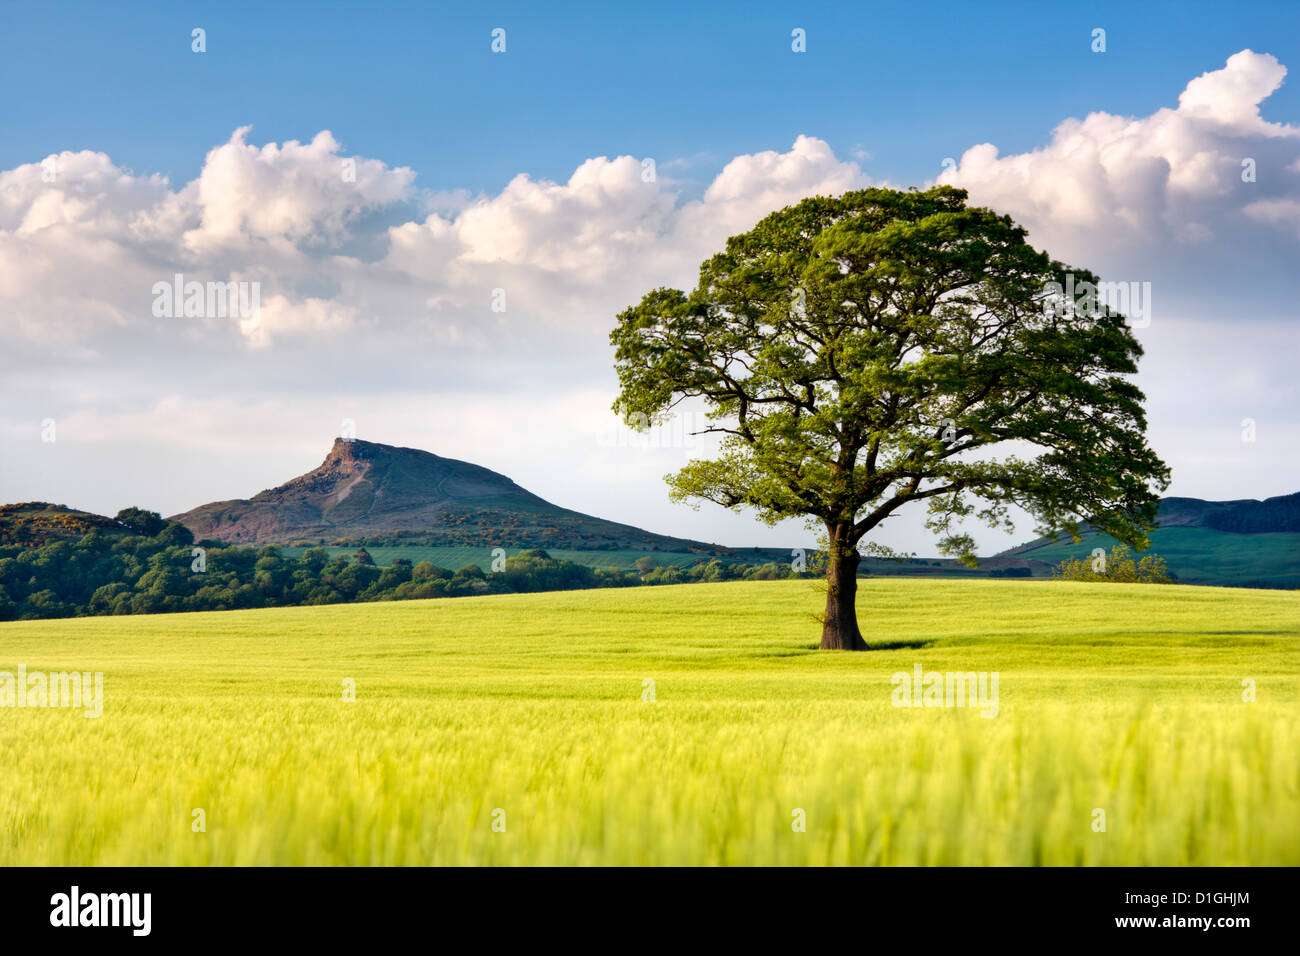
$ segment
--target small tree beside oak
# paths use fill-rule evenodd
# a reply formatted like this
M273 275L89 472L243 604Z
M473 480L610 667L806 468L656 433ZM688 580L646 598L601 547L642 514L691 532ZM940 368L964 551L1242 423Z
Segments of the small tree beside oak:
M657 423L683 400L703 400L720 442L717 458L693 460L668 479L673 500L701 499L730 508L751 507L768 523L799 516L822 526L827 544L827 595L821 648L867 649L855 614L859 543L903 506L924 501L941 552L973 565L975 542L959 525L968 516L1009 530L1008 505L1018 505L1034 517L1039 534L1077 536L1080 522L1142 549L1170 473L1146 442L1142 393L1129 379L1142 352L1124 317L1097 301L1095 275L1063 265L1027 244L1023 228L987 209L967 206L965 190L937 187L926 191L860 190L834 198L814 197L768 216L703 264L695 291L658 288L621 313L612 335L621 390L613 408L629 422ZM1064 289L1084 294L1068 301Z

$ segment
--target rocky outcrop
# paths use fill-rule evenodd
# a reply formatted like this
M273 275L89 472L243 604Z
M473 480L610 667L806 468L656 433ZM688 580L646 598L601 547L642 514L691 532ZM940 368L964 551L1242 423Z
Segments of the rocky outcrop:
M449 544L538 545L562 548L638 548L681 551L701 543L670 538L559 507L529 492L504 475L470 463L442 457L423 450L339 438L318 468L250 498L210 503L171 518L190 528L198 540L213 539L242 544L331 542L335 540L403 536Z

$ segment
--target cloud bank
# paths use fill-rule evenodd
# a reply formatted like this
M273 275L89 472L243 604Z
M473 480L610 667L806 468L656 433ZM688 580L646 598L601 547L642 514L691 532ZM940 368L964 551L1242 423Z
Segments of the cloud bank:
M625 156L588 158L562 183L519 173L497 193L469 196L423 172L348 153L328 130L305 142L252 144L246 126L208 153L197 180L178 186L158 175L138 175L95 151L63 152L0 173L0 361L4 371L6 464L0 471L0 499L53 498L104 511L135 502L174 512L217 497L245 496L315 465L344 417L356 420L360 437L413 445L492 466L558 502L660 530L739 543L789 541L790 532L758 532L748 519L667 506L659 477L685 459L686 450L599 447L615 388L606 336L616 313L656 285L692 286L700 262L766 213L811 195L829 195L881 182L814 136L799 136L789 148L734 157L705 185L669 176L682 164ZM939 179L1023 223L1034 244L1113 279L1154 279L1158 314L1143 335L1149 356L1141 381L1151 396L1154 442L1175 467L1175 493L1231 496L1293 492L1295 487L1229 489L1235 469L1297 475L1295 308L1288 287L1300 247L1300 127L1266 120L1260 110L1287 74L1274 57L1246 50L1187 84L1176 104L1141 118L1098 113L1060 123L1038 150L1004 157L992 143L974 145ZM156 316L152 288L178 275L196 283L258 283L261 306L255 323L223 315ZM85 468L106 460L122 478L87 485ZM1259 445L1242 447L1238 422L1258 419ZM40 422L59 421L59 450L40 443Z

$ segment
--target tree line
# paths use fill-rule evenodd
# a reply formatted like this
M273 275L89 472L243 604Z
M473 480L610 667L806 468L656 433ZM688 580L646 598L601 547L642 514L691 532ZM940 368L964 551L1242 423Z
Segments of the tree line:
M332 556L323 548L310 548L295 559L273 545L254 548L207 540L197 542L186 527L139 509L126 509L115 518L127 535L94 529L77 540L51 540L37 547L0 546L0 620L241 609L681 583L700 581L802 577L787 566L776 564L750 565L711 560L688 568L640 566L636 571L598 568L554 558L542 549L526 549L506 558L500 571L486 571L474 564L454 571L402 558L380 568L363 546L350 556Z

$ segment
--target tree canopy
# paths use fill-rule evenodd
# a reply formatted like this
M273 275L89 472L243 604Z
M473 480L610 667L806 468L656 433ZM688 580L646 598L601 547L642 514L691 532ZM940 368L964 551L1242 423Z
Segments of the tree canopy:
M134 506L120 510L114 519L117 523L138 534L148 537L154 536L164 529L167 523L157 512L148 511Z
M1033 515L1039 534L1076 533L1082 521L1138 548L1144 547L1169 470L1146 443L1142 393L1130 379L1142 351L1123 316L1098 298L1096 275L1061 264L1027 243L1025 229L990 210L966 205L966 191L944 186L922 191L869 189L807 200L769 215L703 264L693 292L660 287L620 314L612 335L621 390L614 409L632 423L662 422L682 401L703 400L721 447L716 457L696 459L668 479L672 496L752 509L768 523L799 516L820 524L827 538L829 590L822 647L863 649L853 601L860 542L902 506L924 500L941 552L974 563L975 541L960 525L968 517L1009 528L1009 505Z

